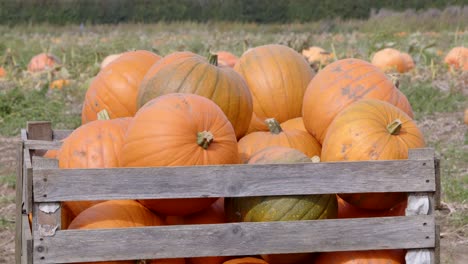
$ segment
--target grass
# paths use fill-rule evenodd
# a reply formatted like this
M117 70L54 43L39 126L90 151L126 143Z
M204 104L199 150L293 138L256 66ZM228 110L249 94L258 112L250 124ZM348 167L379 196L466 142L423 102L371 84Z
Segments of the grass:
M0 175L0 186L5 186L8 188L14 189L16 186L16 175L12 174L7 174L5 175Z

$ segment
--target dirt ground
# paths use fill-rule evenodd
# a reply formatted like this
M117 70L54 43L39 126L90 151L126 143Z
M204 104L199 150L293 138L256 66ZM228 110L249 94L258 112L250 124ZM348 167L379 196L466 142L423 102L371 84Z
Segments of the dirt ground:
M442 263L464 264L468 263L468 226L453 226L448 216L455 214L468 215L468 205L465 203L457 204L444 202L442 210L437 211L437 220L441 227L441 255ZM462 146L462 151L468 151L468 146L464 141L465 133L467 133L467 126L462 123L462 119L463 113L459 112L457 113L441 113L426 117L419 121L419 127L422 129L429 144L441 144L445 146L455 145ZM7 181L0 179L0 220L0 264L7 263L7 264L14 263L14 250L15 190ZM0 137L0 178L11 177L16 173L16 148L19 138L10 138ZM466 175L468 168L458 169L458 173ZM437 154L443 161L444 155L444 147Z

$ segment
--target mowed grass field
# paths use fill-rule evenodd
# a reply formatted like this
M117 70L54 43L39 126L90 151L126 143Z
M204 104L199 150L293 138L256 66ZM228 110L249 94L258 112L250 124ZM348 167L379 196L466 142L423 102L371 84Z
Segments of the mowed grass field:
M51 120L55 128L74 129L80 125L81 105L86 91L92 79L98 72L102 59L108 55L134 49L150 50L162 56L175 51L189 50L206 56L210 51L227 50L240 57L247 48L273 43L287 45L298 51L310 46L319 46L334 54L337 59L354 57L369 61L376 51L385 47L391 47L410 53L416 64L416 68L400 76L400 88L412 105L417 123L424 133L428 147L434 147L442 163L442 193L443 209L437 212L438 220L442 227L442 263L468 263L467 249L468 244L468 126L463 123L463 110L468 107L468 72L452 71L444 64L443 59L450 49L456 46L468 46L468 16L441 13L438 17L399 14L373 18L367 21L345 21L334 20L303 24L269 25L222 23L163 23L148 25L127 24L119 25L75 25L59 27L47 25L0 26L0 65L6 69L8 75L0 80L0 263L14 263L15 193L15 149L20 128L25 127L27 120ZM63 66L55 73L31 74L27 72L27 65L32 56L42 52L51 52L62 60ZM49 85L53 80L63 78L70 80L70 84L61 89L50 89Z

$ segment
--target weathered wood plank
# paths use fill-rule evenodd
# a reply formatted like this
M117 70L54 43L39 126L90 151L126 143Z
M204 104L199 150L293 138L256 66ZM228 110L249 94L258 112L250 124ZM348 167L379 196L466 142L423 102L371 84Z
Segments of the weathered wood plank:
M437 225L435 227L435 239L434 256L435 264L440 264L440 227L441 226Z
M203 166L135 168L95 169L47 170L34 170L34 200L39 201L98 200L115 199L181 198L200 197L229 197L275 195L288 195L338 193L377 192L412 192L435 191L434 164L431 160L410 161L406 160L389 161L315 163L283 164Z
M435 172L436 190L434 195L434 199L435 209L438 210L442 208L441 203L441 187L440 168L440 159L436 158L434 162L435 162Z
M33 167L36 168L58 168L58 160L56 159L40 157L41 156L33 156L32 163Z
M15 231L15 264L21 264L22 242L22 230L23 226L22 224L23 202L23 145L21 141L18 145L17 154L17 164L16 187L16 196L15 200L16 206Z
M74 131L72 130L53 130L53 140L56 141L62 140L64 139Z
M406 248L404 249L435 247L434 230L435 221L433 216L411 216L409 217L396 217L328 220L275 222L239 223L151 227L120 229L82 230L71 230L59 231L53 236L34 241L35 250L34 259L38 263L61 263L110 260L168 258L181 257L221 256L249 255L275 253L325 252L330 251Z
M30 149L33 150L43 150L58 149L61 147L62 143L61 141L55 141L35 140L25 140L24 143L25 147Z
M27 128L28 140L52 141L53 134L52 125L50 121L31 121L27 122ZM47 150L39 149L30 149L32 153L31 154L31 155L35 155L42 156L46 151ZM24 144L26 145L26 148L28 148L26 141Z
M22 184L23 192L23 209L25 214L32 212L32 196L33 175L32 164L31 153L29 149L25 148L23 151L23 186Z
M435 152L433 148L418 148L416 149L409 149L408 152L408 159L411 160L433 160L435 155Z
M28 215L24 214L23 214L21 218L22 218L22 229L23 235L21 239L22 239L22 244L23 246L21 252L21 263L30 264L32 263L32 244L33 240L31 232L30 223L29 225Z

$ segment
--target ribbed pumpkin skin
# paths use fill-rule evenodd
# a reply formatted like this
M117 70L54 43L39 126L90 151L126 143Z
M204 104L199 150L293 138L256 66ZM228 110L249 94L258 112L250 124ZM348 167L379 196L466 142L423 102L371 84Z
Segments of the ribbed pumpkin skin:
M240 258L232 259L223 263L224 264L270 264L263 260L251 257L243 257L245 258Z
M139 110L130 125L123 145L120 163L122 167L174 166L233 164L239 163L239 156L237 150L237 142L233 127L219 107L209 99L198 95L190 94L167 94L152 100ZM141 200L143 204L153 210L168 215L187 215L201 210L207 207L217 199L179 199ZM197 134L203 131L208 131L212 133L214 139L206 149L197 144Z
M308 195L249 197L225 198L225 210L228 221L233 222L257 222L280 221L309 220L335 218L337 214L337 202L336 195L328 194L330 195ZM249 164L264 164L287 163L306 162L311 160L306 155L294 149L279 147L270 147L258 152L250 159ZM301 263L310 257L312 253L301 253L299 254L284 254L264 255L262 257L272 264L289 263Z
M59 162L59 167L63 169L72 168L107 168L118 167L118 160L123 143L123 139L129 124L132 118L119 118L110 120L96 120L81 126L72 132L63 142L62 146L56 154ZM62 214L62 229L66 229L70 221L83 211L91 206L101 202L102 201L69 201L61 203L63 207Z
M313 264L405 264L405 250L376 250L374 251L358 251L336 252L330 252L320 253Z
M99 72L92 82L86 93L82 111L82 123L84 124L97 119L97 113L106 109L111 119L121 117L130 117L134 116L137 110L136 104L136 100L140 84L143 78L152 65L158 61L161 57L151 52L143 50L139 50L124 53L110 64Z
M323 143L328 127L336 115L352 103L365 98L372 98L387 101L392 104L396 105L403 94L397 94L397 90L390 79L379 69L375 66L365 61L357 59L343 59L330 64L318 73L310 83L304 96L303 107L302 113L304 124L308 132L316 138L321 143ZM408 115L412 117L412 111L406 110Z
M282 45L271 44L254 48L243 54L234 68L238 72L243 76L251 92L253 100L253 114L248 133L256 131L268 131L268 127L263 123L266 118L275 118L280 123L293 118L301 116L302 102L304 94L308 84L313 76L313 72L305 59L302 55L290 48Z
M244 163L248 161L254 153L266 147L273 146L277 146L290 147L298 150L304 153L309 157L320 156L321 151L321 147L315 138L306 132L295 129L290 130L284 130L276 135L273 131L267 132L259 131L248 134L239 140L238 144L241 161Z
M321 156L321 161L355 161L408 159L408 150L412 148L420 148L425 146L424 137L413 120L401 110L390 104L382 101L370 99L365 99L351 105L336 116L329 128L323 144ZM377 193L373 194L339 194L346 201L358 207L368 209L388 209L405 199L406 194L402 193ZM401 129L398 134L393 135L387 130L387 126L393 123L396 119L401 121Z
M229 67L212 65L207 59L197 54L186 52L180 52L169 55L153 66L145 77L144 81L140 87L138 97L138 108L142 107L148 101L162 95L172 93L191 93L203 96L210 99L218 105L223 111L233 126L238 139L246 133L249 126L253 108L251 95L246 83L239 74Z
M308 132L305 127L304 124L303 119L302 117L298 117L286 121L282 123L281 122L281 127L285 130L297 129L306 132Z
M89 208L83 212L73 220L68 229L96 229L119 228L124 228L150 226L156 226L165 225L162 219L137 202L132 200L113 200L111 201L106 201ZM160 264L182 264L186 262L182 259L166 259L164 260L153 260L149 263ZM134 260L130 261L119 261L97 262L88 262L86 263L107 264L135 264Z
M379 68L384 71L396 71L400 73L403 73L409 70L407 67L407 62L404 56L402 56L401 52L395 49L391 48L386 48L375 53L372 59L371 63Z

